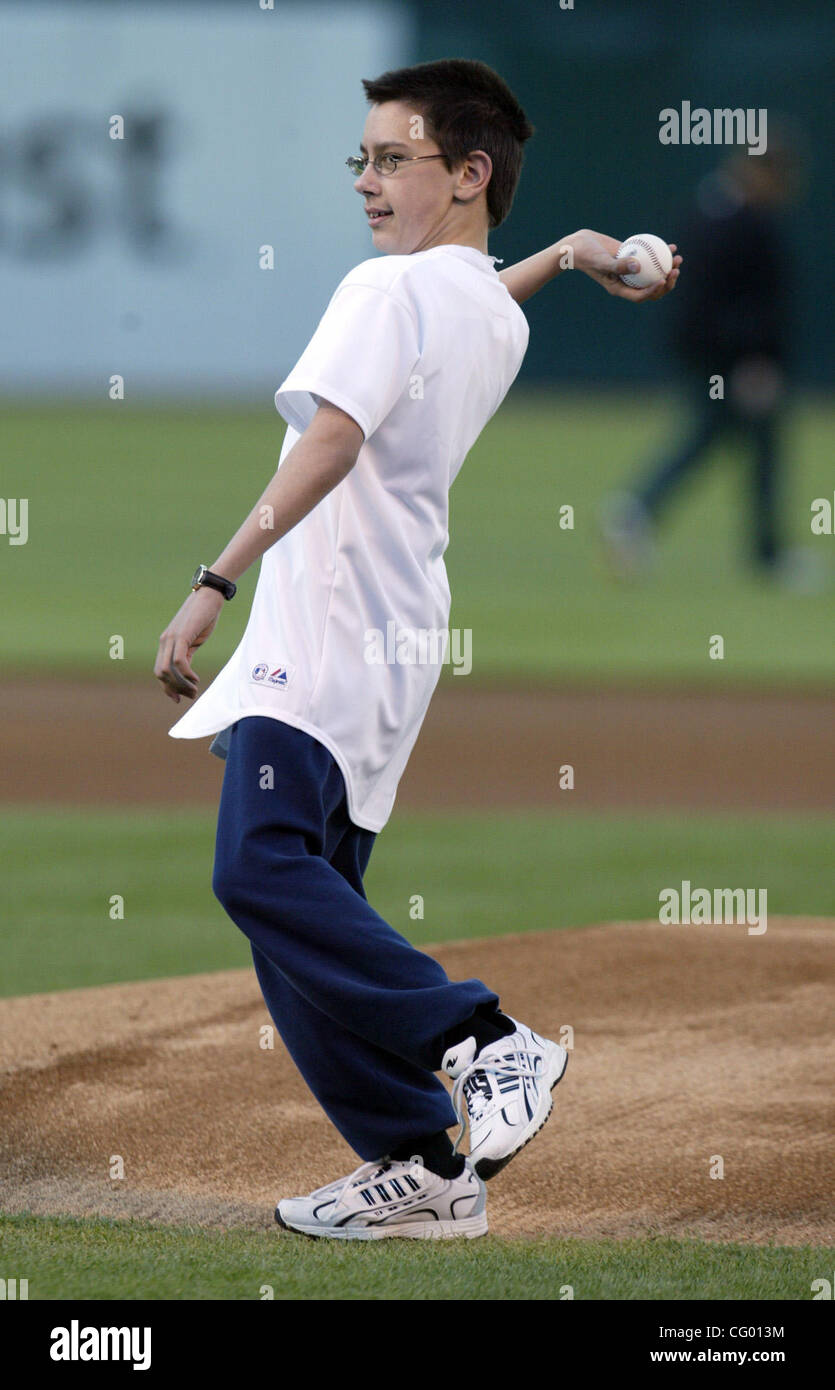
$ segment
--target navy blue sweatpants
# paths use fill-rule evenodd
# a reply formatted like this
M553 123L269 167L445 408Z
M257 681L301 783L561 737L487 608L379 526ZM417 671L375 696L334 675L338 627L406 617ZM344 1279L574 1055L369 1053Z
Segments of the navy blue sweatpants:
M247 715L230 730L217 828L213 891L232 919L250 940L258 980L275 1026L305 1081L341 1134L364 1160L381 1158L399 1145L448 1128L457 1122L446 1090L434 1074L441 1066L444 1033L479 1012L492 1010L499 998L480 981L450 982L441 966L395 931L368 905L362 880L376 836L349 819L343 775L330 752L313 737L277 719Z

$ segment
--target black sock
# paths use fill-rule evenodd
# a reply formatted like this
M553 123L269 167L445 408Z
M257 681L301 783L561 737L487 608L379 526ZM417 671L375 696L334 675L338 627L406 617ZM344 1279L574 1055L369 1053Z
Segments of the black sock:
M453 1027L443 1035L442 1054L449 1048L464 1041L468 1037L473 1036L476 1040L477 1051L489 1044L516 1031L514 1022L493 1005L482 1005L464 1022Z
M447 1131L440 1131L435 1134L408 1141L392 1150L389 1156L394 1159L405 1161L419 1158L422 1166L444 1178L449 1179L459 1176L464 1169L464 1155L453 1153L453 1145Z

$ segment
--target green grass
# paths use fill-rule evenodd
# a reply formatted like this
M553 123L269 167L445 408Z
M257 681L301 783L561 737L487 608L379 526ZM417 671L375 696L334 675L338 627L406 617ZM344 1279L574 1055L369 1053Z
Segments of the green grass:
M614 682L622 678L708 683L824 683L835 673L835 646L828 638L831 595L801 597L763 586L747 574L741 550L747 506L743 460L720 456L673 509L661 539L659 571L637 588L614 583L601 563L596 532L597 507L605 493L629 480L683 423L675 399L515 392L485 429L454 486L448 565L453 595L452 625L473 630L474 678L589 678ZM95 675L150 673L160 632L184 597L192 568L201 558L210 564L260 495L278 459L284 426L271 408L238 411L174 408L140 411L116 403L99 409L62 406L5 408L3 496L30 498L29 539L25 546L0 545L0 583L7 600L0 612L0 659L7 670L85 670ZM831 449L835 408L810 400L798 408L787 433L788 482L784 516L791 539L806 543L835 572L835 539L810 534L811 499L832 494ZM234 649L245 624L258 566L249 572L198 663L205 685ZM708 659L708 639L716 633L725 638L725 660ZM110 661L107 644L114 634L125 638L125 661ZM575 508L575 529L559 529L559 507L566 502Z
M766 887L769 912L835 916L835 884L830 873L832 831L828 819L811 816L549 813L540 812L420 816L396 815L375 846L365 883L373 905L398 929L418 944L656 916L659 890L689 878L694 885ZM211 893L215 817L203 811L111 810L95 813L14 807L0 811L0 857L4 865L0 895L0 994L9 995L249 966L249 948ZM110 920L109 903L115 893L125 898L125 920ZM423 918L411 918L412 899L423 899Z
M675 399L542 396L515 398L496 415L453 488L449 570L454 601L453 624L472 629L475 675L517 673L542 679L556 676L720 684L819 682L835 671L835 647L824 639L832 593L802 597L765 584L747 568L747 481L743 456L714 456L710 466L672 506L659 538L657 572L638 586L615 582L606 570L598 535L598 511L604 495L636 479L685 425L687 417ZM788 479L784 509L787 540L811 548L835 578L835 540L810 535L810 500L832 494L831 443L835 410L809 406L798 411L787 436ZM725 660L708 659L708 639L716 633L725 637ZM561 530L557 520L563 503L575 507L575 530Z
M268 1285L276 1300L559 1300L570 1285L576 1300L810 1300L812 1281L831 1269L835 1249L742 1246L667 1239L608 1241L485 1238L439 1245L398 1241L359 1246L337 1246L269 1232L211 1231L193 1227L158 1227L138 1222L0 1215L4 1267L29 1280L29 1299L261 1300Z

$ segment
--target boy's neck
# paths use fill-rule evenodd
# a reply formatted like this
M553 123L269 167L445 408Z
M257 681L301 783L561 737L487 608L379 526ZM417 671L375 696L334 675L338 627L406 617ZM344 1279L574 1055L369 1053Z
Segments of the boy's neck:
M485 255L489 254L486 235L472 237L447 235L441 237L427 245L415 249L426 251L441 246L457 245L474 249Z

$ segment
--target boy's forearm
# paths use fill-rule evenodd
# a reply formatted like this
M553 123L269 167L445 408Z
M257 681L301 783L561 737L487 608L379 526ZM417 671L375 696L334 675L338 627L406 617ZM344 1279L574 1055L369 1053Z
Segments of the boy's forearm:
M520 303L529 298L566 269L570 268L569 248L573 237L568 236L522 261L518 262L498 274L500 278L516 302Z
M214 563L208 568L234 582L274 544L310 512L350 471L357 457L350 451L328 449L326 441L311 431L304 434L293 447L247 518Z

